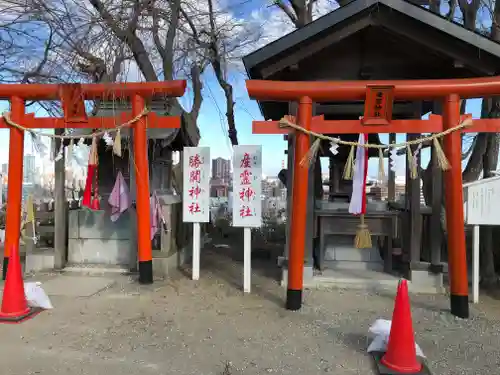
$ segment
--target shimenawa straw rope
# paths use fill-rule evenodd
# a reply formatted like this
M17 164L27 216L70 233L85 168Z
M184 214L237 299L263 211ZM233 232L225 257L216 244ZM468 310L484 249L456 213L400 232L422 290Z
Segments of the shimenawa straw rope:
M308 162L310 166L316 159L322 140L325 140L340 145L350 146L351 148L344 170L344 179L352 179L352 169L354 161L354 153L355 147L359 147L370 148L379 150L379 176L385 176L383 157L383 151L387 149L403 148L407 148L407 156L411 166L415 164L412 162L413 158L413 153L410 148L410 146L431 142L435 149L439 167L443 170L449 169L450 165L440 144L439 139L453 132L472 126L473 121L470 117L456 126L445 130L439 133L435 133L424 137L399 143L395 143L390 145L380 144L359 144L358 142L346 141L308 130L290 121L287 117L283 117L279 122L280 127L295 129L316 138L307 153L301 161L302 166ZM414 166L412 166L410 176L414 179L418 177L418 172Z
M30 129L23 126L13 121L10 116L10 112L3 112L2 116L7 124L11 126L21 130L38 136L42 136L47 137L53 139L63 139L61 140L70 139L91 139L94 137L98 137L107 134L115 132L119 133L121 129L126 128L131 126L149 113L150 111L145 107L142 112L130 120L114 128L100 131L94 132L90 134L80 135L64 135L48 134L43 132Z
M313 165L321 145L322 140L328 141L332 144L350 146L350 150L346 161L343 178L350 181L353 177L353 172L355 160L355 148L360 147L378 149L379 165L379 180L385 179L384 162L384 150L389 149L406 148L406 152L410 171L410 177L414 179L418 178L417 164L414 159L418 156L418 150L412 152L411 146L418 145L420 149L423 143L432 142L436 152L438 166L443 170L449 169L450 165L442 148L439 140L444 136L472 125L472 119L468 118L456 126L434 134L416 139L396 144L387 145L383 144L374 144L345 141L338 138L331 137L308 130L290 121L287 117L283 117L279 123L280 127L295 129L316 138L307 153L300 162L302 166L306 163ZM371 234L367 225L363 213L355 238L355 248L372 248Z

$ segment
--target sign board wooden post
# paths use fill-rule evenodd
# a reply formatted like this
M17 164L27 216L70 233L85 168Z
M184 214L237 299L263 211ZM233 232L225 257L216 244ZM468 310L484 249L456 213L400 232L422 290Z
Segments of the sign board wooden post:
M472 295L473 303L478 303L479 297L479 226L483 225L494 226L500 225L500 176L467 183L463 185L464 191L464 213L465 225L473 225L473 239L472 280Z
M199 280L201 242L200 223L204 223L209 222L210 172L210 149L207 147L185 147L183 158L183 222L189 222L193 223L193 244L192 267L192 280Z
M261 146L239 145L233 147L233 208L232 213L234 227L244 227L244 266L243 289L245 293L250 293L251 289L251 228L261 227L262 223L262 203L261 199L262 181L262 150Z

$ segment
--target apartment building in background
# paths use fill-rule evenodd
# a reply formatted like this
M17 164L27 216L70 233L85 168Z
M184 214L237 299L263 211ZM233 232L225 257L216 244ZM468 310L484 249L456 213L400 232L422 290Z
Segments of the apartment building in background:
M212 179L215 179L219 180L228 181L231 179L231 160L224 159L220 157L219 158L213 159L212 162Z
M36 171L35 156L33 155L25 155L24 157L23 164L24 162L23 169L23 182L26 183L34 183L35 179Z

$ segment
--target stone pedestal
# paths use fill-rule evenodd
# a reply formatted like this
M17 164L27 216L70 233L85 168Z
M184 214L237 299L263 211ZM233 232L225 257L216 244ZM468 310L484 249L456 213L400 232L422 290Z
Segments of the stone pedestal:
M73 264L95 264L129 266L132 257L130 242L131 237L130 226L131 215L136 213L134 210L129 210L123 213L116 222L112 222L108 211L93 211L85 209L80 210L74 210L69 212L68 244L68 263Z
M380 253L376 245L369 249L358 249L354 247L354 240L353 236L336 236L332 235L327 237L324 259L324 267L328 269L349 269L366 270L383 271L383 261L380 256Z
M192 224L182 222L182 201L180 196L159 193L158 196L162 209L162 213L166 221L166 230L162 230L161 235L161 250L153 252L153 271L155 276L168 277L169 273L188 262L191 256L192 228Z

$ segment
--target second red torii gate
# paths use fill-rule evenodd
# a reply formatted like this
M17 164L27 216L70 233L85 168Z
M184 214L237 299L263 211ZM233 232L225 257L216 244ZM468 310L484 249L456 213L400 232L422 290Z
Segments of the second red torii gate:
M300 81L291 82L258 80L247 80L246 85L250 98L263 101L298 101L297 124L307 130L319 133L341 134L358 133L418 133L441 132L457 126L461 120L460 109L460 99L483 97L500 95L500 77L486 77L471 79L378 81L318 81L314 82ZM444 150L450 164L450 169L444 172L445 184L448 191L445 195L450 281L450 301L452 314L464 318L469 317L467 263L464 225L461 156L461 137L459 131L444 136ZM313 102L350 101L369 99L370 91L377 88L384 90L389 88L394 99L407 100L439 99L443 101L443 116L431 115L428 120L392 120L390 115L386 124L374 124L361 120L343 120L327 121L319 117L313 118ZM295 138L295 148L292 193L291 241L288 261L287 310L299 310L302 304L303 271L306 219L308 166L301 163L310 148L309 135L297 130ZM264 134L279 134L288 133L290 129L280 128L279 121L255 121L253 125L253 132ZM500 132L500 122L496 119L474 120L473 126L462 131L469 132Z
M145 100L156 97L179 97L184 94L186 87L186 80L137 83L92 84L0 84L0 99L10 100L10 120L26 129L55 129L68 128L111 129L134 118L139 117L136 123L131 125L134 132L134 148L136 175L141 177L136 179L137 197L139 282L145 284L153 283L152 247L150 237L150 209L149 170L147 156L147 128L180 128L180 117L158 116L154 113L145 113ZM21 221L21 212L24 142L24 131L7 123L6 119L0 118L0 128L10 128L9 154L6 232L3 267L5 276L11 247L18 247ZM116 100L125 99L130 100L132 107L132 114L122 114L116 118L88 118L86 114L84 100ZM35 118L33 114L25 114L25 100L61 100L64 118Z

